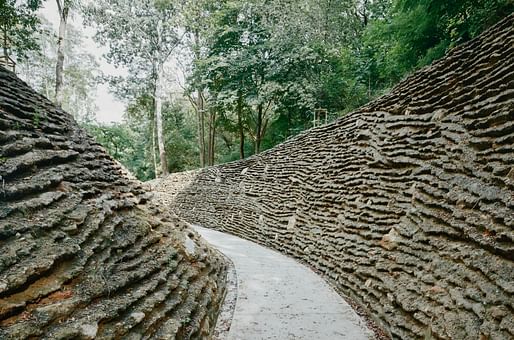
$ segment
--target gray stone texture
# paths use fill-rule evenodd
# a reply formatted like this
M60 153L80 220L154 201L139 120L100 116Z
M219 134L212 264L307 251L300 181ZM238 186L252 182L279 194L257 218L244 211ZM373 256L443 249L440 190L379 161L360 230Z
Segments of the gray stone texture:
M140 183L130 178L116 162L74 122L71 116L56 107L45 98L37 94L11 73L0 68L0 339L140 339L205 338L212 330L225 287L226 262L218 253L210 250L194 231L176 217L155 204Z
M299 259L324 274L342 292L352 297L383 325L395 338L490 339L513 339L514 332L514 16L511 16L477 38L453 50L444 58L408 77L389 93L333 123L307 131L270 150L245 160L172 176L156 184L180 217L200 225L213 227L254 241Z

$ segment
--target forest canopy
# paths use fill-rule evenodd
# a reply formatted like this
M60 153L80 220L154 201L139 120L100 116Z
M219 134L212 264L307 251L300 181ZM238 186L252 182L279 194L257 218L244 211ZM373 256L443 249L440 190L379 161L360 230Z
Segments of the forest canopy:
M139 178L145 180L167 173L212 165L250 156L269 148L304 130L340 117L387 91L408 74L443 56L448 50L472 38L514 11L513 0L279 0L141 0L57 1L60 21L58 34L52 32L50 23L36 12L45 1L0 0L0 24L3 55L16 60L16 72L32 86L68 111L117 159ZM98 123L95 119L94 95L100 82L107 82L112 92L127 103L123 121L113 124ZM82 25L95 30L94 41L106 48L105 61L128 70L124 76L104 75L95 57L83 46ZM72 22L80 16L80 23Z

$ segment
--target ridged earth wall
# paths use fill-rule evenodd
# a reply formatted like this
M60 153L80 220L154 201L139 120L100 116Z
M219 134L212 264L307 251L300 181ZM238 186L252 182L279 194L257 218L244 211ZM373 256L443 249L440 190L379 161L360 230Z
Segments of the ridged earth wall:
M130 178L117 163L74 122L71 116L57 108L9 72L0 67L0 339L175 339L206 339L214 326L219 306L225 290L226 261L218 254L209 249L186 224L157 205L140 183Z
M341 292L348 295L370 312L394 338L491 339L514 339L514 17L511 16L476 39L454 49L444 58L408 77L388 94L330 124L310 130L272 149L245 160L172 176L156 185L157 190L164 191L178 215L191 222L229 232L271 247L301 260L327 276Z

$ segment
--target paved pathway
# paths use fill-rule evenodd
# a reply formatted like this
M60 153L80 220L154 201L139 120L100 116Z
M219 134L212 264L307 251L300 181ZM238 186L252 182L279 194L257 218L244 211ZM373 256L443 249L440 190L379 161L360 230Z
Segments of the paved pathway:
M286 340L290 339L327 340L346 339L350 340L373 339L372 334L353 310L330 286L311 270L292 259L249 241L227 234L199 227L194 228L210 243L233 261L237 277L237 299L233 317L227 339L232 340L252 340L269 339Z

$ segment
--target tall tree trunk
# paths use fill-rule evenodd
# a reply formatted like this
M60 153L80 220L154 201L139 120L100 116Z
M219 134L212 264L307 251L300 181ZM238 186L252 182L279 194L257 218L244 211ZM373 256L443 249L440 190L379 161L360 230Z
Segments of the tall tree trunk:
M4 42L3 47L3 51L5 59L6 64L9 56L8 45L7 27L7 22L3 27L3 38Z
M203 95L202 91L199 88L197 91L197 105L198 127L199 146L200 152L200 165L202 168L205 166L206 160L205 133L205 119Z
M368 14L367 10L368 6L368 0L364 0L362 4L362 13L361 11L362 18L362 22L364 27L366 27L368 24Z
M213 165L214 165L215 157L215 145L216 125L216 111L213 112L212 122L212 126L211 143L211 147L210 164Z
M58 6L60 18L60 22L58 35L57 48L56 78L55 93L55 104L60 107L62 105L63 95L62 91L63 83L64 56L65 37L67 26L67 22L69 11L69 5L66 0L62 3L60 0L56 0Z
M244 151L245 143L244 138L245 138L244 134L244 130L242 120L242 97L241 93L238 94L237 113L238 126L239 134L239 147L240 159L244 159L245 157L245 149Z
M151 118L152 132L152 153L154 169L155 178L157 178L158 173L158 169L156 151L156 145L155 141L156 137L156 122L154 117Z
M210 159L211 161L211 156L210 158L212 147L212 141L211 137L212 131L212 108L209 113L208 119L207 144L207 158L206 156L207 165L210 166L212 165Z
M211 110L209 117L208 136L208 151L207 155L208 165L210 166L214 165L215 145L215 134L216 128L215 124L216 120L216 112L215 110Z
M216 111L214 111L214 115L212 117L212 140L211 145L212 143L211 154L211 165L214 165L214 151L216 151Z
M157 52L155 58L156 56L157 68L156 66L155 93L155 115L157 130L157 135L159 152L159 156L161 164L162 176L166 176L168 172L167 160L165 148L162 113L163 80L164 74L164 62L163 57L160 52ZM162 27L163 23L160 19L157 23L157 39L159 47L163 43L162 34Z
M287 118L287 126L286 137L289 137L291 134L291 115L290 110L287 110L286 116Z
M255 133L255 146L254 144L255 150L255 154L259 153L260 151L261 142L262 134L263 111L263 105L262 103L258 105L258 111L256 128Z
M200 165L202 168L205 166L207 158L205 140L205 104L203 98L203 92L198 83L196 104L197 108L198 124L198 132L200 155ZM199 34L198 30L194 30L194 46L193 51L195 60L200 60L200 41Z
M161 166L162 176L166 176L168 173L167 161L164 140L163 126L162 113L162 83L163 79L164 67L162 63L157 64L156 82L155 91L155 114L157 129L157 137L158 141L159 155Z

